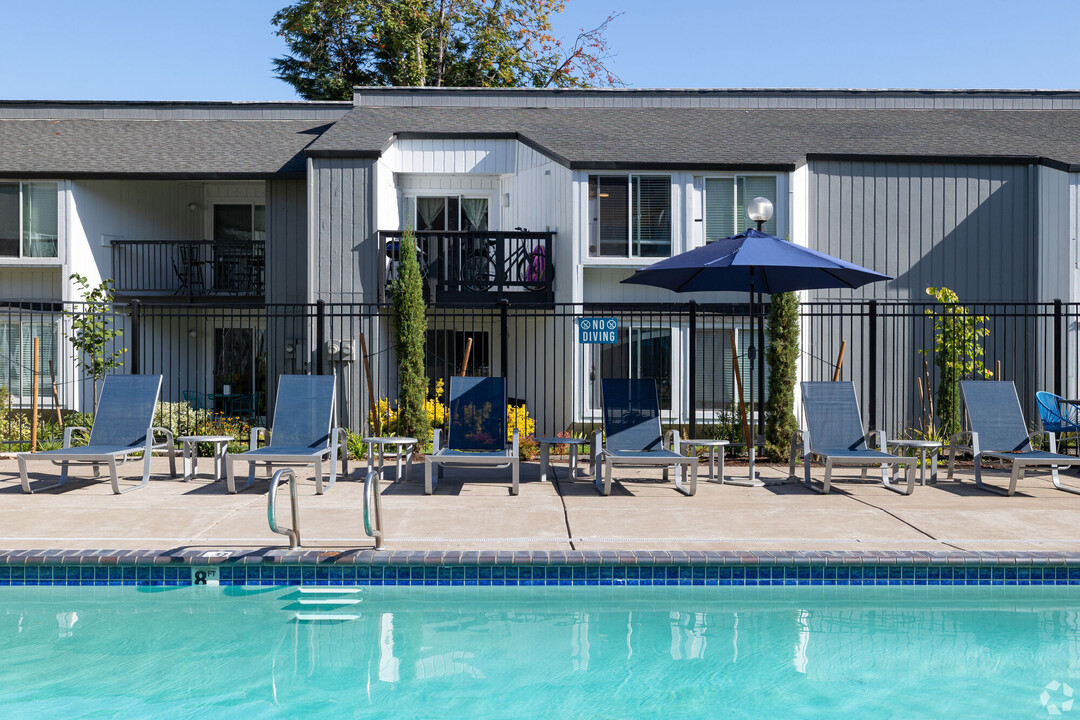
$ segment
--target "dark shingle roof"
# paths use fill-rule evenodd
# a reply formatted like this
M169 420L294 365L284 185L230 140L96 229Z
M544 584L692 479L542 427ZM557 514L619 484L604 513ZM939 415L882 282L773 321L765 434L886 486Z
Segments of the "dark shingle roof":
M331 124L328 119L173 120L81 119L0 119L0 176L54 175L66 177L93 176L254 177L301 174L305 171L304 150Z
M356 107L311 145L309 154L379 154L395 134L514 134L574 168L622 165L713 166L796 165L808 155L934 156L951 157L1041 157L1072 165L1080 164L1080 110L865 109L861 108L809 109L667 108L533 108L437 107Z

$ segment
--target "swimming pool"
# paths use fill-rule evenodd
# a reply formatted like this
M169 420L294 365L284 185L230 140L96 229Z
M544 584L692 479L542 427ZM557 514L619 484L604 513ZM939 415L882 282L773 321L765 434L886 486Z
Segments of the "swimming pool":
M1080 688L1080 592L1069 586L731 587L252 587L23 587L0 587L0 704L6 717L315 717L482 718L951 717L1044 717L1071 710L1073 687Z

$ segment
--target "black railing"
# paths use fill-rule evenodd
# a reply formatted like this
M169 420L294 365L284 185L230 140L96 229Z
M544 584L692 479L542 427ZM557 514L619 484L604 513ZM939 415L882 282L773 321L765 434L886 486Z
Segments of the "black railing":
M111 243L113 268L116 294L121 297L158 297L181 296L189 299L232 297L260 297L264 296L265 242L228 243L205 241L115 240Z
M554 300L553 232L514 231L510 232L485 231L481 232L415 232L421 269L429 302L488 302L505 298L516 303L533 304L551 304ZM379 256L387 264L380 287L379 301L385 301L398 269L401 231L379 231Z
M508 301L479 304L429 305L425 363L433 398L439 381L461 373L505 377L511 403L526 406L536 435L587 431L600 420L600 383L606 377L656 377L665 424L680 426L698 436L740 439L738 367L744 401L749 399L748 308L745 304L524 304ZM164 409L184 432L216 428L233 432L269 420L278 376L284 372L337 374L339 421L354 432L370 432L374 416L390 415L379 401L397 402L398 372L392 312L387 304L337 304L259 305L119 302L98 318L122 333L108 341L105 354L124 348L116 372L162 373ZM928 395L937 393L940 375L934 329L944 306L933 303L885 300L805 302L801 307L801 379L854 381L866 423L895 436L926 432ZM28 442L34 386L38 388L39 420L50 425L50 442L56 443L57 411L89 410L94 386L72 354L73 322L89 308L81 303L34 303L12 300L0 304L0 450ZM1030 426L1039 427L1034 392L1054 389L1068 399L1080 398L1080 303L965 303L988 332L979 337L974 357L949 356L952 361L977 361L996 379L1014 381ZM615 320L614 344L581 344L578 335L581 318ZM763 409L767 386L754 377L755 407ZM839 374L835 370L841 347L846 348ZM39 355L35 369L33 346L37 338ZM238 418L234 424L215 412Z

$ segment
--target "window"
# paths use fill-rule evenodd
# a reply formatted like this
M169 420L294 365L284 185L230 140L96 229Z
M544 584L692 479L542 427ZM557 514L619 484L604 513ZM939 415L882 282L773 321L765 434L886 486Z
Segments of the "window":
M666 175L631 175L627 176L589 176L590 257L668 257L671 252L671 178Z
M439 196L437 197L410 197L405 199L406 209L405 214L406 222L411 224L416 231L459 231L476 232L489 230L489 200L485 197Z
M602 407L601 394L601 378L623 378L640 379L653 378L657 380L660 408L664 410L671 410L671 371L672 365L671 328L619 328L617 344L590 345L590 361L589 376L592 396L591 407L598 410Z
M213 207L213 287L217 291L242 295L262 295L264 287L265 249L265 205L248 203L240 204L215 203Z
M55 318L50 316L28 314L17 319L0 320L0 387L7 388L13 399L31 398L33 393L33 350L34 338L39 338L39 399L51 398L54 375L60 368L58 353L58 327Z
M0 257L49 258L58 258L58 184L54 182L0 182Z
M704 203L705 239L707 243L733 235L755 225L746 215L746 204L755 197L767 197L776 207L777 201L777 180L775 176L736 176L724 178L705 178L704 183ZM763 225L763 232L775 235L777 226L777 216L775 215Z
M736 397L735 366L732 360L730 334L731 330L727 328L699 329L696 341L696 388L697 398L690 404L701 412L734 410ZM749 378L750 366L748 355L750 336L748 331L735 328L736 346L739 357L738 367L742 384L743 402L749 402L750 396ZM759 347L758 352L759 363L764 361L764 353ZM758 378L754 377L754 387L757 395ZM768 379L768 368L766 363L766 383Z
M266 399L264 391L267 385L266 357L267 357L265 332L261 329L249 328L214 328L214 392L212 403L214 411L233 416L264 416L266 412Z
M257 204L214 204L213 209L213 236L215 243L237 245L249 244L253 241L265 242L265 205Z

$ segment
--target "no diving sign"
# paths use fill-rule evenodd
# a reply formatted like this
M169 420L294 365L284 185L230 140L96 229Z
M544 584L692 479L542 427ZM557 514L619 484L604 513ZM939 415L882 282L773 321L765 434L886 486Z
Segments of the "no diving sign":
M613 317L583 317L578 320L579 342L583 344L616 344L618 339L618 319Z

